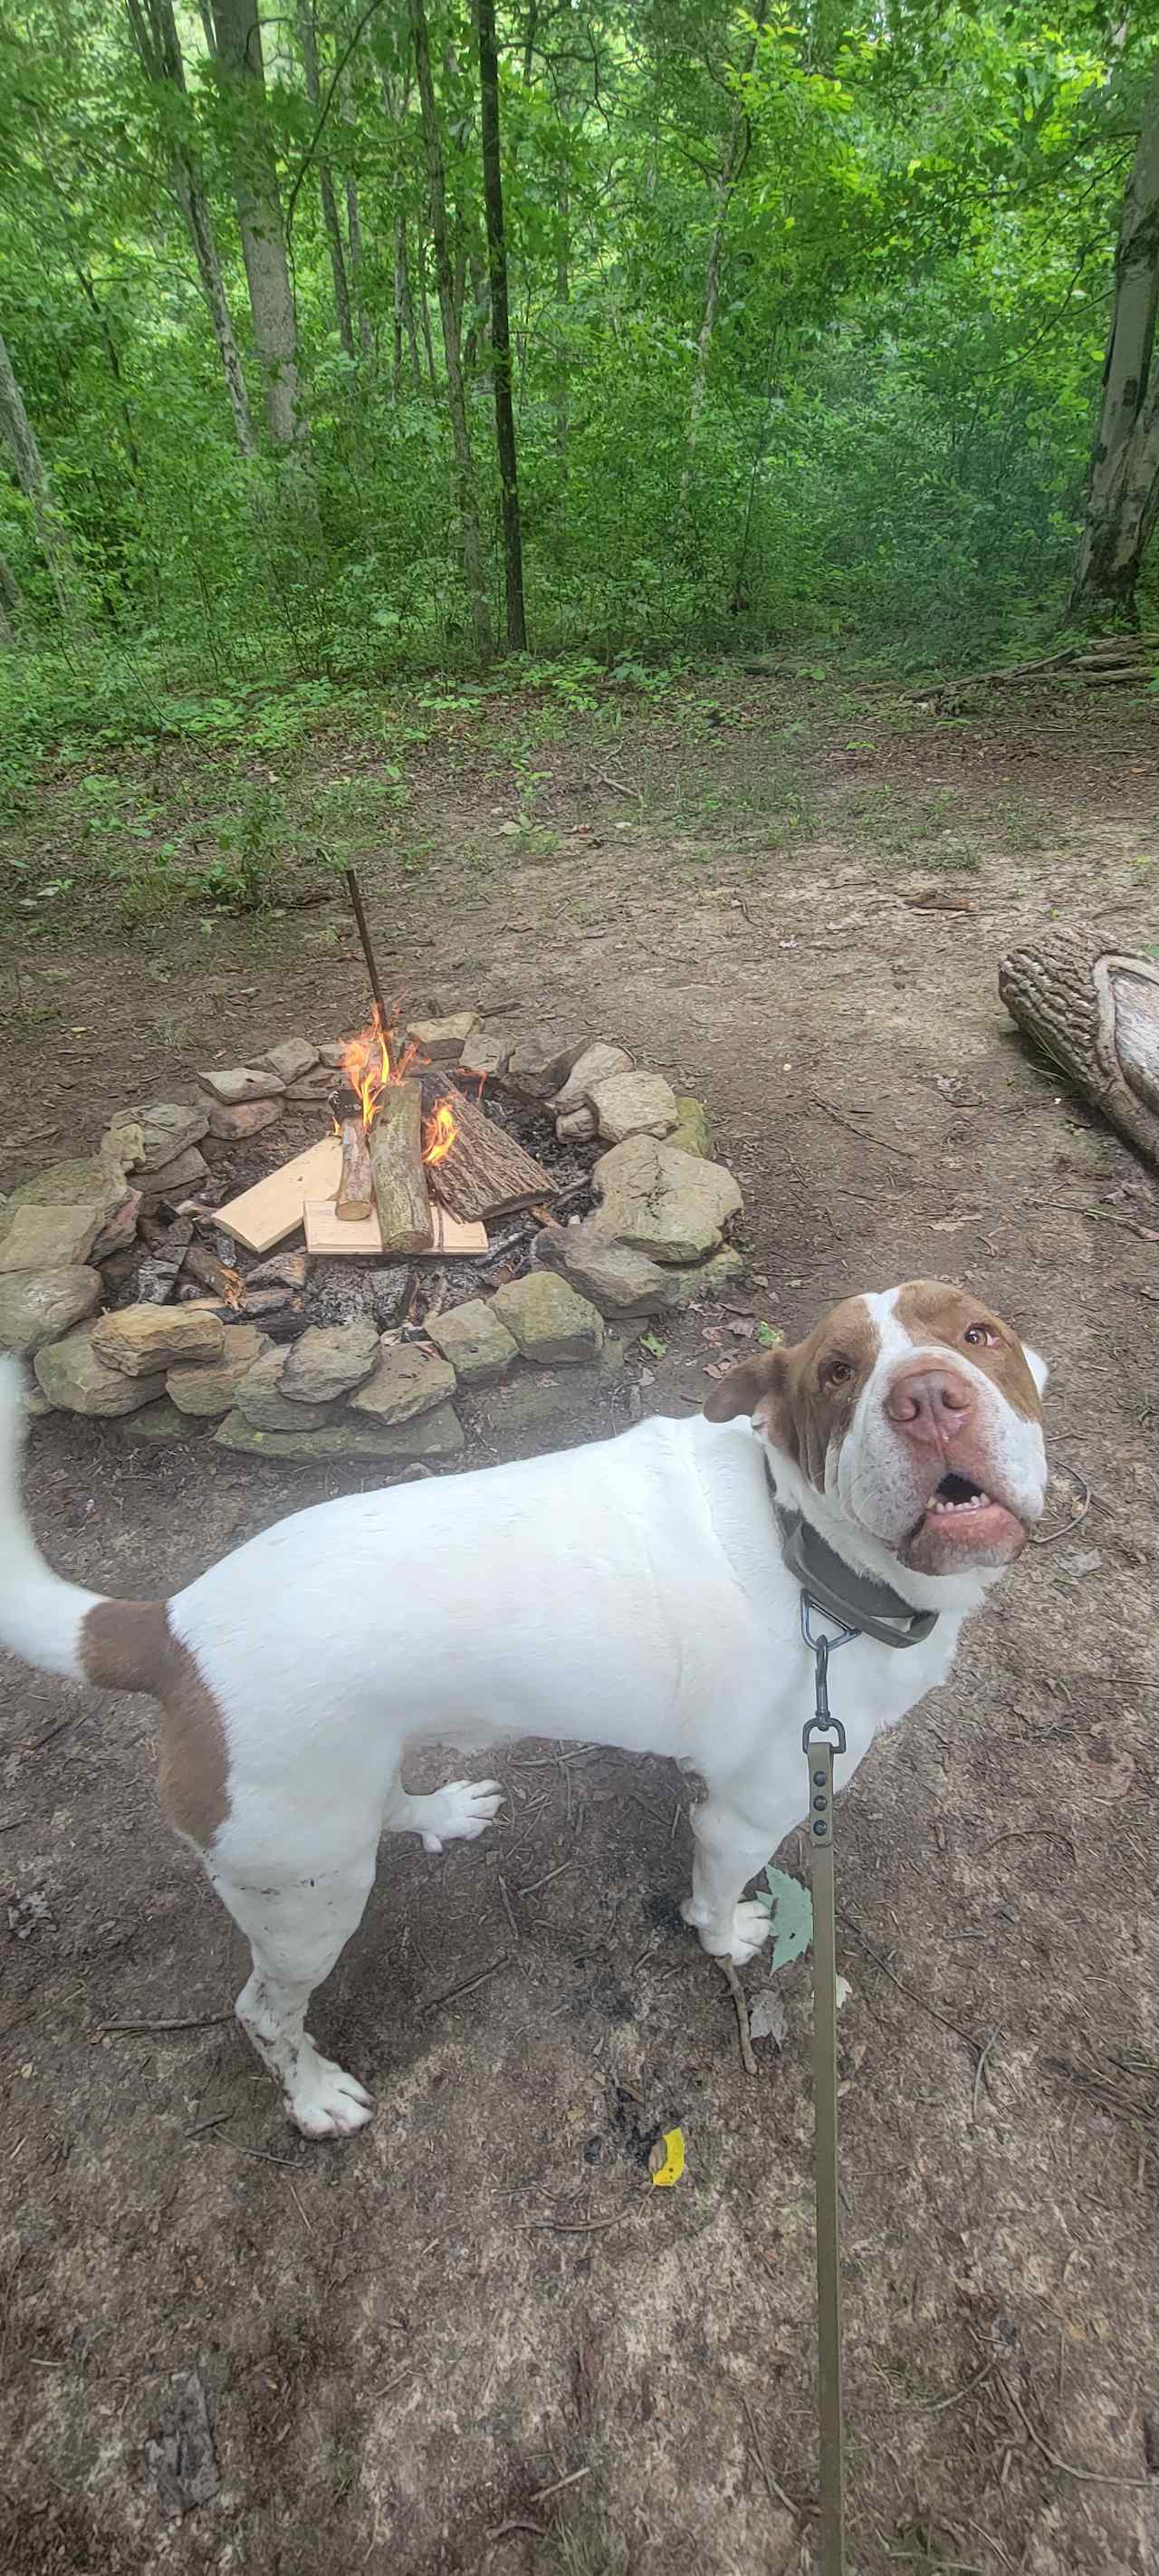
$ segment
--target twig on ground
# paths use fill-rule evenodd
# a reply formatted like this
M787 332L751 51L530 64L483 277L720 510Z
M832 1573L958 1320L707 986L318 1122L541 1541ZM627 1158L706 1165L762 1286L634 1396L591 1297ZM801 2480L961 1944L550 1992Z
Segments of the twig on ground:
M1061 1522L1052 1530L1044 1534L1030 1533L1030 1543L1037 1547L1046 1547L1080 1526L1089 1513L1093 1497L1090 1486L1077 1470L1069 1469L1065 1472L1074 1476L1076 1482L1083 1489L1080 1505L1068 1521Z
M1134 2476L1120 2473L1100 2472L1077 2466L1058 2455L1037 2432L1003 2372L999 2372L999 2383L1034 2445L1058 2472L1083 2483L1093 2483L1156 2493L1156 2482L1150 2475Z
M232 2151L254 2160L264 2161L282 2169L293 2170L295 2159L276 2155L271 2151L259 2149L227 2137L216 2131L212 2131L213 2142L223 2144Z
M978 1858L984 1857L1000 1846L1011 1841L1023 1842L1030 1839L1044 1839L1056 1841L1069 1849L1072 1864L1077 1870L1078 1864L1077 1848L1073 1839L1069 1834L1050 1828L1033 1828L1035 1829L1014 1830L1004 1833L982 1848Z
M99 2026L100 2035L115 2033L124 2034L171 2033L204 2029L228 2023L234 2018L232 2011L224 2011L198 2018L158 2020L122 2020L107 2022Z
M1130 1232L1143 1241L1155 1242L1159 1229L1146 1227L1135 1221L1110 1210L1090 1204L1057 1200L1052 1203L1067 1212L1082 1214L1093 1221L1100 1221Z
M585 2465L565 2476L558 2478L535 2492L528 2500L532 2506L540 2504L548 2498L586 2478L591 2473L590 2465Z
M796 2521L806 2518L808 2509L797 2504L780 2485L768 2467L751 2403L747 2396L742 2392L741 2402L753 2444L757 2462L771 2502L778 2501Z
M544 1888L573 1866L572 1861L564 1861L541 1878L526 1885L517 1887L517 1892L521 1899L525 1899Z
M895 2402L906 2411L931 2414L945 2411L963 2401L987 2381L998 2368L998 2356L993 2356L972 2378L943 2397L933 2401L899 2400Z
M842 1910L838 1908L838 1918L844 1929L851 1933L865 1954L869 1956L899 1991L953 2035L958 2037L976 2054L981 2051L983 2043L941 2012L924 1997L904 1982L865 1938L859 1929Z
M436 2009L471 1991L510 1964L512 1953L504 1953L497 1959L461 1983L444 1990L420 2003L418 2010L423 2013Z
M634 2189L617 2211L606 2216L585 2220L576 2220L544 2214L527 2221L529 2227L557 2232L579 2234L603 2231L620 2223L643 2205L643 2195Z
M812 1098L812 1105L820 1109L860 1143L867 1142L888 1153L899 1153L912 1158L919 1150L898 1140L886 1140L878 1137L871 1131L855 1124L834 1106L815 1094Z
M514 1914L506 1882L501 1873L497 1878L503 1906L514 1941L518 1946L520 1939L519 1929Z
M759 2073L752 2045L747 2001L733 1961L727 1957L719 1957L719 1963L731 1993L736 2015L741 2061L746 2074L754 2077Z
M486 2536L489 2541L498 2541L511 2534L526 2533L545 2539L551 2536L546 2528L525 2517L513 2517L502 2524L489 2530Z
M974 2077L971 2111L971 2124L975 2129L978 2124L979 2093L987 2058L999 2032L997 2028L989 2035L979 2054Z

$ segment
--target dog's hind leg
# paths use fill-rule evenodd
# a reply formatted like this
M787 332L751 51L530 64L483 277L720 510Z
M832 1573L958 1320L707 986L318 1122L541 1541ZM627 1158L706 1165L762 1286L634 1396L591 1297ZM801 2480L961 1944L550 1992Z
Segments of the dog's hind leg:
M304 2017L313 1991L330 1972L361 1919L374 1877L377 1842L353 1853L342 1867L278 1884L242 1883L211 1869L214 1886L252 1946L253 1972L236 2003L237 2018L266 2067L278 2082L288 2114L305 2135L319 2140L361 2128L371 2117L370 2099L358 2081L321 2054L304 2028Z
M439 1853L446 1842L458 1839L474 1839L483 1833L497 1812L503 1797L502 1784L494 1779L481 1781L455 1780L428 1796L409 1796L402 1787L401 1774L396 1776L383 1821L384 1833L418 1832L428 1853Z

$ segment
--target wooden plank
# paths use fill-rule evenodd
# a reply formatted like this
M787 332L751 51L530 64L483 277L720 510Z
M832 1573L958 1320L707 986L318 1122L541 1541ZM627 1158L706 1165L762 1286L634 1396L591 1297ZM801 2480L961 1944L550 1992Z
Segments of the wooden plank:
M317 1142L215 1213L215 1223L253 1253L266 1253L303 1222L305 1198L334 1200L341 1172L341 1139L336 1133Z
M511 1135L443 1076L424 1074L422 1084L424 1112L430 1117L441 1101L449 1102L456 1124L456 1135L446 1155L426 1167L429 1191L462 1220L480 1220L543 1203L555 1194L557 1182Z
M371 1176L384 1254L404 1257L432 1249L434 1228L422 1157L422 1095L418 1082L404 1081L383 1090L368 1140Z
M363 1220L374 1212L374 1198L366 1134L360 1117L343 1120L341 1134L342 1158L341 1175L335 1204L338 1218L349 1223Z
M307 1200L304 1213L307 1251L315 1255L368 1255L381 1260L385 1257L377 1214L356 1222L340 1219L334 1200L321 1201ZM482 1224L461 1222L440 1206L431 1205L434 1239L424 1254L407 1258L466 1257L483 1256L490 1250L486 1229Z

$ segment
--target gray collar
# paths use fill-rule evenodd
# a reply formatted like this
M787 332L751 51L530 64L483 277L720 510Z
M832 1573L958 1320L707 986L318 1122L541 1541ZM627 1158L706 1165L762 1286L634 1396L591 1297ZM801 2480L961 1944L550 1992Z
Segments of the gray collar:
M777 1498L767 1459L766 1474L780 1532L784 1564L815 1608L853 1633L862 1633L893 1648L909 1647L925 1640L936 1626L938 1612L917 1610L883 1580L860 1574L850 1567L800 1513L788 1510Z

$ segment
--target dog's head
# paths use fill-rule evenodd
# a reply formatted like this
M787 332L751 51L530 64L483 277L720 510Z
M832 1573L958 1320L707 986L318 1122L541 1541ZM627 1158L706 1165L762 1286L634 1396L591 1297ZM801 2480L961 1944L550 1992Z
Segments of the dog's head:
M802 1511L847 1560L894 1579L903 1568L902 1592L925 1603L948 1596L929 1587L950 1581L973 1596L1018 1555L1042 1510L1046 1481L1041 1402L1046 1366L981 1300L950 1285L922 1281L842 1301L802 1343L745 1359L717 1384L704 1410L716 1422L747 1414L769 1453L779 1495Z

